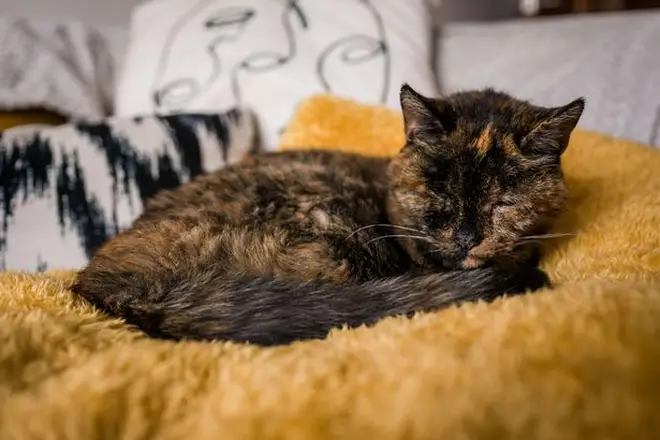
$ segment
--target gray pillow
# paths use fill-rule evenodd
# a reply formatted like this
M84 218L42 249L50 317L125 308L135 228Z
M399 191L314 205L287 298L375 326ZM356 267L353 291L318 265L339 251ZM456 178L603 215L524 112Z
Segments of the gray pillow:
M439 72L444 92L491 86L543 105L561 105L578 96L587 96L587 105L580 123L580 127L655 145L660 147L659 117L660 97L660 12L645 12L583 15L571 17L518 20L496 23L449 24L444 28L440 48Z
M122 59L129 32L120 27L92 26L78 22L61 22L9 16L0 16L0 102L0 108L5 109L46 108L78 120L95 121L113 114L112 94L115 87L115 73Z
M238 160L257 148L257 128L254 116L246 110L234 109L224 114L183 114L160 117L114 119L92 124L71 124L38 130L13 129L3 132L0 141L0 190L2 194L2 229L0 233L0 268L26 270L73 269L82 267L98 247L133 221L142 211L144 202L160 190L177 186L205 172L211 171Z

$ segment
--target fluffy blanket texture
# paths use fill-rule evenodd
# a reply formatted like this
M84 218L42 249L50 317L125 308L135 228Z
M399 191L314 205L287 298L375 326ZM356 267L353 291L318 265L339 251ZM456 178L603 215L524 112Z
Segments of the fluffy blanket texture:
M286 439L598 439L660 438L660 251L660 152L593 133L575 132L564 162L572 194L571 207L555 229L577 235L548 243L543 264L557 285L554 289L486 304L478 303L405 319L388 319L372 328L334 331L327 339L267 349L228 343L177 343L149 340L115 320L106 319L88 305L73 299L67 288L73 278L72 272L37 276L6 272L0 276L0 438L5 439ZM302 104L283 139L283 148L336 145L370 154L392 154L403 143L399 115L319 95Z

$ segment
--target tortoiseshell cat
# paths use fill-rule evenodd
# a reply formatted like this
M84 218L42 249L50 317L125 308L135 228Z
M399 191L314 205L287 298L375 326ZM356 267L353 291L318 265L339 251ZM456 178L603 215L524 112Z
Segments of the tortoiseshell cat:
M438 309L455 303L535 290L549 284L547 276L537 267L538 257L522 244L525 237L546 232L565 205L567 193L559 160L585 106L581 98L559 108L541 108L492 90L457 93L442 99L425 98L404 84L400 95L408 143L392 160L323 151L308 151L259 154L154 197L132 227L103 246L79 275L73 291L112 315L120 316L152 336L176 339L225 339L267 345L325 336L331 328L373 323L384 317Z

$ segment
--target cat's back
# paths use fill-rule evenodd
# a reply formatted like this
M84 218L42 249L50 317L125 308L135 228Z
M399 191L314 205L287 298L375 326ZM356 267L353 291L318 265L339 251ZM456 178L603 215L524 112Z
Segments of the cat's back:
M374 158L353 154L322 150L300 151L260 153L249 157L240 162L200 177L178 188L161 192L148 202L145 213L140 217L139 222L160 217L185 217L211 214L221 222L240 223L277 219L284 220L304 208L333 199L346 213L361 206L372 211L382 211L387 189L386 172L388 160L380 158Z

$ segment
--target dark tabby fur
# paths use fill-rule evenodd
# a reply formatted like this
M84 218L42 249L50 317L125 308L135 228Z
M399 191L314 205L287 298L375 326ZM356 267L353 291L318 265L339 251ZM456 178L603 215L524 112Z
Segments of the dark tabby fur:
M534 253L519 245L522 237L545 233L564 206L567 195L559 159L584 108L583 98L558 108L541 108L492 90L460 93L438 100L428 99L403 85L401 99L408 142L392 161L334 152L315 151L259 154L175 189L157 194L133 226L106 244L79 275L73 291L110 314L120 316L152 336L177 339L224 339L268 345L325 336L332 327L372 324L383 317L438 309L451 304L533 290L549 284L546 275L537 268Z

